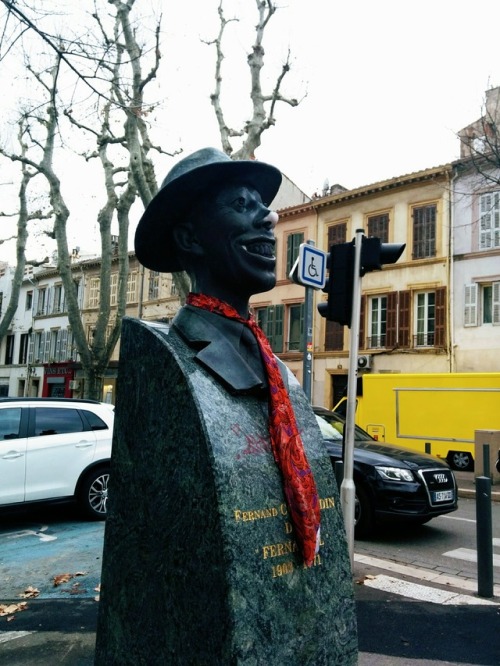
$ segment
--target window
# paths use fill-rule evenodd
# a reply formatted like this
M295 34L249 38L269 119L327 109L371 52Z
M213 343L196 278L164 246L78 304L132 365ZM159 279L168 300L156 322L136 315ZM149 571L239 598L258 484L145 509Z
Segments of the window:
M346 243L347 227L347 223L340 223L328 227L328 247L327 249L329 252L331 245Z
M288 309L288 351L302 351L304 347L304 303L300 303L302 304L290 305Z
M25 310L28 311L32 309L33 303L33 291L28 291L26 294L25 306Z
M170 287L170 295L172 296L176 296L177 294L177 288L175 282L172 280Z
M263 330L271 345L272 349L275 353L279 353L283 352L283 323L284 305L274 305L263 308L257 308L255 311L256 320L261 329Z
M369 328L368 347L373 348L386 347L387 317L387 296L378 296L370 298L369 303Z
M12 365L14 356L14 342L15 338L14 335L8 335L6 339L5 365Z
M36 311L36 315L42 315L46 314L47 296L47 288L42 288L38 290L38 299Z
M34 362L36 363L45 361L45 332L34 332L34 349L33 354Z
M118 273L112 273L110 277L110 306L116 306L118 301Z
M50 344L49 359L53 361L57 361L61 360L60 358L61 344L61 331L58 329L50 331Z
M416 325L415 346L430 346L434 345L435 324L435 292L425 292L416 295L415 308L416 308L415 317Z
M369 237L376 237L380 238L382 243L387 243L389 238L389 215L386 213L378 215L370 216L369 215L368 220L367 229Z
M52 408L36 408L35 413L35 417L34 436L39 436L52 435L75 432L80 432L85 430L81 417L76 409Z
M21 408L15 407L17 408L7 408L0 410L0 440L10 440L19 438L21 417Z
M288 276L299 254L299 250L300 246L304 241L304 233L295 233L287 235L287 250L286 275Z
M500 191L482 195L480 198L480 206L479 245L480 249L486 249L500 247Z
M487 324L500 325L500 281L481 285L476 283L465 285L464 302L464 327L473 327Z
M413 258L418 259L436 256L436 218L437 206L434 204L413 208Z
M28 333L24 334L21 334L20 339L20 344L18 364L26 364L28 361L28 355L29 337L30 337Z
M88 308L95 308L99 306L100 286L100 277L91 277L89 281L89 287Z
M127 304L135 302L137 299L136 293L137 289L136 290L137 278L137 273L135 272L129 274L127 280L127 285L126 302Z
M53 313L60 313L64 311L64 290L62 285L55 285L54 290L53 308L52 309Z
M109 429L107 424L96 414L90 411L82 410L82 414L87 421L89 425L91 430L95 431L98 430L105 430Z
M159 293L160 273L157 271L150 271L149 274L148 297L148 300L155 300L159 298Z

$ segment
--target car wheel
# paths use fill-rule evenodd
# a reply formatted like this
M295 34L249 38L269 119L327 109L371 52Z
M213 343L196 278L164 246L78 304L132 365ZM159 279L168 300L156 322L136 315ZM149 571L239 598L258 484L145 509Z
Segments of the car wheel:
M473 470L474 466L472 457L469 453L461 451L450 451L448 455L447 460L451 467L456 470L462 471L466 471Z
M108 485L109 481L109 469L105 468L100 468L93 471L85 477L81 485L78 497L78 501L81 509L87 517L96 520L102 520L106 518L107 512Z
M355 534L356 538L361 538L369 536L373 531L375 526L375 522L373 509L367 493L360 487L356 487L355 504Z

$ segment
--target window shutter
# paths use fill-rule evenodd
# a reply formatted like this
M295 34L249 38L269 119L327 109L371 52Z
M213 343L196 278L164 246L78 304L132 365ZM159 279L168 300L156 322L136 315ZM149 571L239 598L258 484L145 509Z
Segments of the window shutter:
M50 360L50 333L46 331L45 340L45 347L43 361L47 364Z
M366 302L367 300L365 295L362 295L361 299L360 314L359 342L359 349L366 349L365 333L365 329L366 315L365 311L366 309Z
M494 282L492 285L492 325L500 325L500 282Z
M408 290L399 292L399 316L397 332L398 345L402 348L408 348L410 345L410 308L411 292Z
M389 292L387 295L387 312L386 335L386 342L385 346L388 348L396 348L398 341L398 308L397 310L398 302L398 292Z
M473 327L478 325L478 309L477 305L478 293L478 284L469 284L465 285L464 304L464 327Z
M304 349L305 343L305 303L302 303L300 307L300 349L301 353Z
M326 321L325 330L325 351L339 351L343 350L344 346L344 327L339 323L330 321Z
M33 333L32 332L29 336L28 358L28 363L33 363L34 357L34 337L35 337Z
M435 307L435 338L434 347L446 348L446 287L441 287L436 290Z
M272 348L275 353L283 353L283 327L284 305L279 305L272 306L274 310L274 335L272 336L273 342Z

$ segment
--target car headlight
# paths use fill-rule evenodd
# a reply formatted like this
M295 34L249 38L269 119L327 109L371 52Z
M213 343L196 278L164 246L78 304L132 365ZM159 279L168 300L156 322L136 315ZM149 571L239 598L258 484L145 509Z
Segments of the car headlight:
M382 478L382 479L390 481L399 481L412 482L414 481L414 477L411 471L407 469L394 467L382 466L376 466L376 470Z

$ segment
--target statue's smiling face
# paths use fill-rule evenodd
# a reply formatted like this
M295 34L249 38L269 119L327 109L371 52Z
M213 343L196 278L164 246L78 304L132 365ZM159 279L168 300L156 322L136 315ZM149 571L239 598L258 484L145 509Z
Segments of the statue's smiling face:
M275 269L276 265L274 228L278 220L277 213L270 211L262 202L259 192L250 186L229 185L219 189L202 205L198 206L194 222L194 233L198 246L199 262L204 265L201 273L214 288L217 284L223 291L247 298L251 295L272 289L276 284ZM202 290L206 291L206 287L198 285Z

